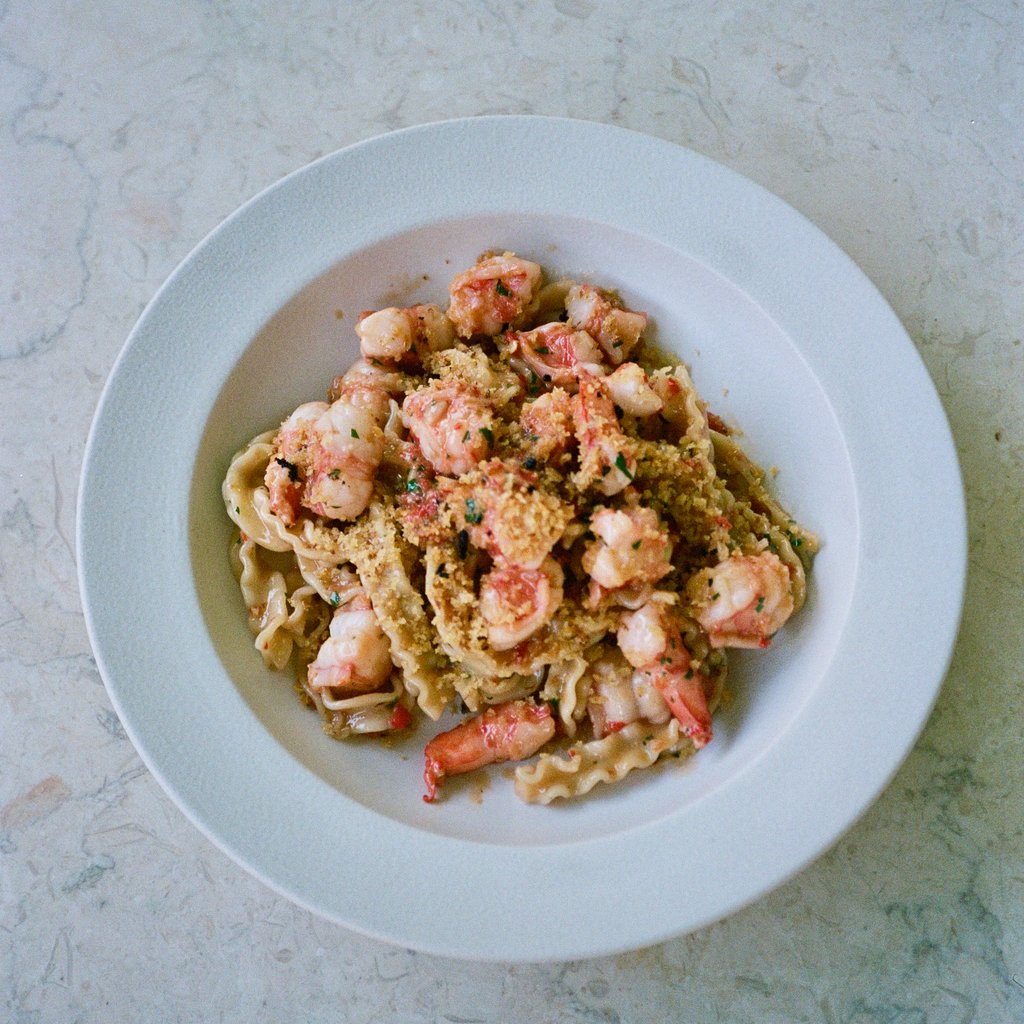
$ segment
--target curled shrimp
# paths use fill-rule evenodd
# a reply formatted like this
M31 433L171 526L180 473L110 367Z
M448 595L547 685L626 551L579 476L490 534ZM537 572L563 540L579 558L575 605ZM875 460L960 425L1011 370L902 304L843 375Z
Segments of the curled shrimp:
M405 426L413 434L424 456L438 474L460 476L473 470L490 452L493 440L494 413L486 398L475 389L457 380L446 382L436 380L405 397L402 407L402 419Z
M600 507L591 515L590 528L597 538L587 546L582 558L583 568L597 585L607 591L637 584L656 582L671 571L672 542L655 509L637 506L618 510Z
M684 366L678 366L671 368L663 368L651 374L648 380L651 388L662 403L659 419L670 426L672 434L676 436L687 434L707 440L711 437L703 416L699 415L703 405L695 397L689 375Z
M667 604L656 596L640 608L622 615L617 633L619 649L639 675L633 687L649 682L658 690L672 714L679 722L683 733L700 749L712 739L712 722L707 700L709 684L692 666L690 654L683 642L679 628L671 616Z
M426 354L450 348L455 342L455 331L452 323L440 308L433 304L422 304L406 308L388 307L380 310L364 313L356 325L355 330L360 339L360 347L363 358L397 362L414 350L421 359Z
M712 568L702 570L693 575L686 584L686 593L694 617L706 632L713 647L763 648L768 646L772 635L787 621L794 609L789 570L775 554L766 551L752 556L732 555Z
M556 387L552 391L544 393L534 400L523 405L520 414L520 423L527 445L535 460L555 461L565 454L574 440L573 407L572 399L566 391Z
M275 440L275 453L268 465L265 477L271 508L287 526L295 523L302 506L325 518L343 520L354 519L365 510L372 495L376 470L383 454L383 435L371 412L344 397L331 404L315 402L303 404L284 421Z
M384 446L383 432L370 412L342 398L335 402L318 418L313 427L312 471L307 479L303 503L315 513L330 519L353 520L367 508L373 492L376 470L382 458Z
M538 705L526 700L514 700L493 707L430 740L426 745L424 777L426 787L425 802L434 802L437 790L447 776L469 772L493 763L522 760L535 753L555 735L555 723L548 704Z
M531 569L516 565L497 566L482 578L480 589L480 611L486 625L489 645L495 651L510 651L540 630L552 617L562 601L564 576L561 568L553 558L547 557L537 569Z
M351 404L366 409L381 427L388 420L392 398L403 394L401 374L388 370L365 359L359 359L354 362L344 374L334 378L328 393L332 402L344 398Z
M579 443L580 469L573 481L582 488L593 485L607 497L624 490L633 480L636 470L636 461L629 438L624 434L617 420L613 403L603 379L586 376L580 380L578 393L575 397L576 436Z
M468 338L478 335L496 335L507 326L519 326L534 307L542 275L540 266L510 253L484 258L471 268L457 275L448 287L451 301L447 314L460 338Z
M516 371L524 370L535 388L539 380L550 386L558 386L574 392L582 375L602 376L605 371L602 365L602 352L588 333L561 322L553 322L529 331L509 331L506 335L506 344L511 355L511 364Z
M479 466L479 472L464 480L448 500L460 527L465 529L468 541L487 552L500 565L513 565L538 570L575 515L572 506L536 486L537 474L493 458Z
M310 402L299 406L282 424L275 439L274 456L268 464L264 479L269 493L271 509L286 526L293 526L300 514L305 485L304 475L300 466L308 469L311 459L306 455L313 442L313 431L315 423L329 407L326 402Z
M322 645L315 659L307 668L307 682L310 689L320 691L329 689L346 696L371 692L379 688L388 678L393 668L390 652L390 642L382 630L368 599L360 594L334 613L330 626L329 635Z
M653 389L643 369L635 363L622 364L605 378L609 392L614 403L626 413L639 417L649 416L660 411L663 406L663 401Z
M635 721L645 721L658 726L673 717L667 705L648 673L636 671L619 651L613 650L599 658L590 668L591 686L587 710L595 736L599 738L619 730Z
M632 311L625 309L605 292L586 284L576 284L568 292L565 304L571 324L578 329L587 331L600 346L613 364L622 363L636 346L647 324L648 318L646 313Z

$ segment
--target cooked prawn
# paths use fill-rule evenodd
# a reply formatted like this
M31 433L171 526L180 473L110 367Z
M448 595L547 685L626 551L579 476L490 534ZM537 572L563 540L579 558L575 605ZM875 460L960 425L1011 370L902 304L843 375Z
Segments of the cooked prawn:
M314 690L330 689L338 694L347 696L375 691L388 679L393 667L390 654L390 642L382 630L368 599L360 594L334 613L330 626L328 639L323 643L314 661L307 667L307 685Z
M752 556L732 555L712 568L702 570L693 575L686 584L686 593L694 617L706 632L713 647L763 648L769 645L771 636L782 627L794 610L789 570L775 554L766 551Z
M555 723L548 704L538 705L526 700L515 700L489 708L479 715L433 738L426 744L424 777L427 793L423 796L426 802L434 802L439 787L446 776L465 773L493 763L522 760L532 755L555 735Z
M600 507L591 516L590 529L598 539L588 544L582 558L583 568L602 589L610 590L642 583L656 582L671 571L672 542L655 509L637 506L618 510Z
M455 342L455 331L452 323L440 308L433 304L422 304L406 308L389 307L363 314L355 328L360 340L360 349L364 358L397 362L414 350L420 358L425 354L450 348Z
M581 375L604 375L601 350L588 333L561 322L553 322L528 331L510 331L506 333L506 346L511 355L512 368L523 372L535 389L542 380L545 385L562 387L574 393Z
M413 434L424 456L436 472L446 475L459 476L469 472L490 453L493 442L494 413L486 398L474 388L458 380L449 381L433 380L430 384L406 396L402 406L402 419L405 426Z
M587 284L576 284L568 292L565 304L571 324L578 329L586 330L600 346L613 364L620 364L636 346L647 324L648 318L646 313L630 311L611 299L607 293Z
M313 441L313 426L319 418L329 407L326 402L310 402L299 406L282 424L275 439L275 454L268 464L264 479L269 492L271 509L286 526L293 526L300 514L305 484L304 474L300 466L308 468L310 461L305 454Z
M366 508L372 494L376 470L383 453L383 434L370 411L354 404L346 397L333 403L313 402L300 406L283 422L275 440L275 455L268 464L265 479L270 495L271 508L288 526L296 522L301 505L326 518L343 520L355 518Z
M480 611L486 625L489 645L495 651L511 650L532 636L550 620L561 603L563 596L564 573L558 563L548 556L537 569L529 569L518 565L497 566L482 578L480 589Z
M467 533L467 539L475 546L484 550L500 565L513 565L538 570L575 515L572 506L536 486L537 478L535 473L498 459L487 461L450 496L456 521Z
M344 398L351 404L366 409L382 427L390 415L391 399L403 394L400 374L385 369L367 360L360 359L355 361L347 371L333 380L328 394L332 402Z
M624 434L617 420L613 403L603 379L586 376L580 380L578 393L575 397L575 411L576 435L579 445L580 469L573 481L582 488L593 485L604 495L611 496L625 489L633 480L637 468L630 439Z
M636 671L619 651L613 649L599 658L590 668L591 686L587 709L595 736L599 738L616 731L633 722L642 720L656 725L666 723L673 715L648 673Z
M307 479L303 503L315 513L330 519L353 520L367 508L373 492L376 470L382 458L384 445L383 433L370 412L342 398L332 404L316 421L313 427L312 471Z
M712 723L707 701L708 682L692 667L690 654L683 642L678 625L672 618L667 603L657 595L640 609L622 615L617 635L619 647L624 656L634 667L639 677L631 684L635 688L648 682L657 689L687 736L697 748L705 745L712 739Z
M653 389L644 370L638 364L629 362L622 364L606 377L606 383L613 402L626 413L639 417L649 416L660 411L663 406L663 401Z
M449 287L451 303L447 313L459 336L467 339L476 335L495 335L508 326L519 327L534 306L542 275L539 265L509 253L481 259L475 266L455 276Z
M520 417L520 424L524 432L526 442L534 459L544 461L555 461L565 454L574 440L573 425L573 403L569 393L557 387L522 406Z

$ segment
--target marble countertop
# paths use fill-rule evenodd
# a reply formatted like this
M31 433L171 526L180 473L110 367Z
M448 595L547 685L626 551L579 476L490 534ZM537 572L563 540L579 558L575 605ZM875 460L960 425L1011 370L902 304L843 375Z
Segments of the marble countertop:
M589 0L531 3L107 3L71 6L47 0L0 2L0 422L0 911L1 1017L16 1022L254 1020L451 1022L796 1021L960 1024L1024 1019L1024 537L1024 163L1024 9L1012 2L886 4L658 2L637 6ZM140 761L112 709L89 648L76 583L73 518L84 442L102 386L133 323L168 273L205 234L249 196L315 157L382 131L450 116L539 112L616 123L686 145L756 180L803 212L852 255L894 307L921 353L950 418L963 468L970 523L970 570L961 636L939 702L919 742L882 797L831 851L770 896L724 921L663 945L607 959L532 966L452 962L351 935L276 896L213 846L181 815Z

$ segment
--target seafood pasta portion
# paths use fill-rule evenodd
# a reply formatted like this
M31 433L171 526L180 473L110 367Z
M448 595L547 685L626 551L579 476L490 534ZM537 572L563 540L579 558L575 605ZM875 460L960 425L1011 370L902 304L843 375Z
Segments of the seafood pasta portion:
M690 754L712 740L712 714L722 696L728 647L763 648L805 600L806 576L818 542L779 506L725 424L706 409L683 365L664 365L644 342L648 317L592 283L546 282L537 263L507 253L485 256L450 282L450 303L364 312L356 325L362 357L330 383L325 400L309 401L234 456L222 487L226 508L239 529L232 556L258 651L270 667L297 671L296 692L336 739L394 734L451 710L463 721L425 743L425 800L434 800L446 777L503 761L517 761L515 788L522 800L542 803L579 795L666 757Z

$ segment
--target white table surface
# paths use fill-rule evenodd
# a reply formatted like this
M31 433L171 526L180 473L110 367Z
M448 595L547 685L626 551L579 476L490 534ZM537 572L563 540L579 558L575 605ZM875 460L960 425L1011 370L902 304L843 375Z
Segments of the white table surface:
M950 1024L1024 1020L1024 222L1024 9L1016 2L624 4L584 0L532 3L58 3L48 0L0 2L0 832L0 1018L17 1022L124 1021L701 1021ZM615 958L530 966L453 962L382 945L326 923L276 896L211 845L176 809L141 763L112 710L86 639L76 581L73 520L83 445L103 383L133 323L166 276L202 237L246 198L315 157L382 131L449 117L487 113L551 113L619 124L686 145L743 173L789 201L838 242L877 284L913 336L944 403L962 460L970 523L970 567L963 625L950 672L926 731L882 798L830 853L758 904L693 935Z

